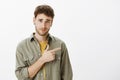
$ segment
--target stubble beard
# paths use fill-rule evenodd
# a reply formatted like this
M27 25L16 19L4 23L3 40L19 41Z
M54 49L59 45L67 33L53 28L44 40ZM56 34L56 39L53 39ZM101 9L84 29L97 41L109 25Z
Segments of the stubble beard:
M43 34L42 34L36 29L37 34L40 36L44 36L48 35L49 30L48 30Z

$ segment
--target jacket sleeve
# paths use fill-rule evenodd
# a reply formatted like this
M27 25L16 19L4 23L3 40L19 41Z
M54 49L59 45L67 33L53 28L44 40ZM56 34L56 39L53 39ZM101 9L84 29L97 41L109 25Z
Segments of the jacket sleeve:
M16 76L18 79L19 80L32 80L27 76L29 75L28 72L28 67L26 62L24 58L22 53L22 49L17 47L16 54L16 68L15 72Z
M62 55L61 68L61 77L62 79L60 80L72 80L73 75L72 68L69 57L68 51L65 44L63 44L62 47Z

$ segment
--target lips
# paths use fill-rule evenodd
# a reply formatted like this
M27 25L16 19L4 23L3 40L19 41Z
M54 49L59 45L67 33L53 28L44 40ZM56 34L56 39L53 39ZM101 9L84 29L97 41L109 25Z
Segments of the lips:
M42 29L41 28L42 32L46 31L46 29Z

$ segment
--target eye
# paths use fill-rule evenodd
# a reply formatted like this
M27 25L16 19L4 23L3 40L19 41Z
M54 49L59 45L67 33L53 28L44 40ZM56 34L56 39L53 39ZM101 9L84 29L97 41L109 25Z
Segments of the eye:
M45 23L50 24L52 21L48 19L45 21Z
M42 22L43 20L44 19L39 19L39 22Z
M50 23L50 20L47 20L46 23Z

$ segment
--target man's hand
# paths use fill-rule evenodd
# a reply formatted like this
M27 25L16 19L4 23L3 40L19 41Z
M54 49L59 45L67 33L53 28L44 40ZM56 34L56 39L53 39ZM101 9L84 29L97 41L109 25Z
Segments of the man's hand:
M47 47L42 56L42 57L39 58L35 63L30 66L29 66L28 70L30 79L31 78L33 78L41 68L44 64L44 63L52 61L55 59L55 52L61 50L61 48L56 48L52 50L47 50L49 49L49 45L47 45Z
M49 49L49 45L47 45L47 47L42 56L42 58L45 63L48 62L53 61L55 58L55 52L61 50L61 48L56 48L51 50L47 50Z

